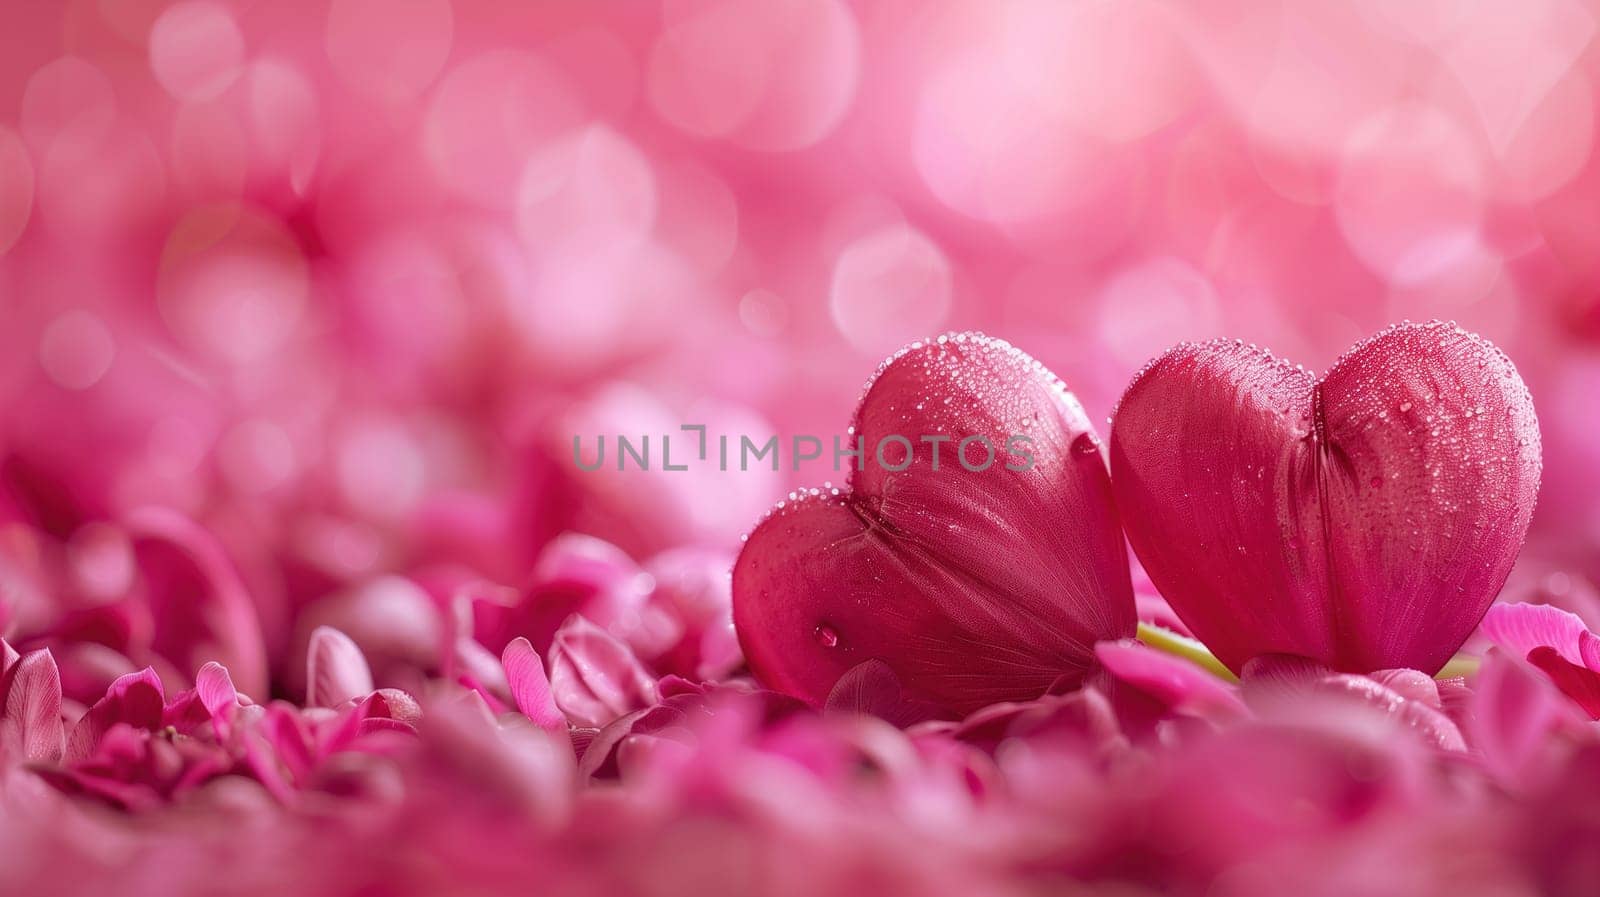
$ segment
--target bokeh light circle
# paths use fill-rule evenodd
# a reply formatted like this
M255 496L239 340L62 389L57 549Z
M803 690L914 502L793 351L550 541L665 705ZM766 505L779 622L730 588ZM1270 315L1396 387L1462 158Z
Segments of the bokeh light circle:
M940 328L949 312L952 295L951 265L943 252L927 236L908 226L894 226L864 235L844 249L834 265L830 296L830 311L836 327L851 345L866 354L884 354L913 339L926 336Z
M116 354L116 342L111 331L99 316L87 310L78 309L66 312L53 319L43 332L38 351L40 365L51 380L61 387L72 390L85 390L100 382L110 369Z
M464 197L494 208L509 208L516 203L518 185L529 158L559 136L583 122L581 105L561 73L533 55L510 51L493 51L474 57L451 70L433 92L424 123L424 144L435 175L448 187Z
M391 102L406 101L423 91L440 73L451 51L454 21L450 0L334 0L329 10L325 34L325 50L336 73L352 87Z
M727 138L750 149L789 152L809 146L824 138L842 119L855 93L860 69L860 37L852 10L837 0L776 0L757 4L734 0L681 0L667 3L666 26L650 53L647 75L648 94L654 108L665 120L698 137Z
M1484 206L1483 166L1476 148L1456 122L1434 108L1401 105L1374 115L1353 134L1341 159L1335 207L1339 229L1354 251L1376 273L1398 283L1415 283L1436 277L1467 256L1478 242Z
M200 1L177 4L167 9L152 25L149 41L150 66L158 82L175 98L188 101L205 100L219 96L236 81L242 70L245 52L244 38L237 21L227 7L220 4Z
M240 364L264 360L282 348L293 333L308 302L310 285L307 261L293 236L277 221L246 208L224 205L199 208L184 218L171 233L163 253L158 293L161 314L171 330L190 348L218 361Z

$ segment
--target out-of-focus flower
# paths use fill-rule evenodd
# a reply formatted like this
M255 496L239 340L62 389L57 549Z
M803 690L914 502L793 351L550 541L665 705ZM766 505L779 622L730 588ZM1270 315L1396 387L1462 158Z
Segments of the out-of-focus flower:
M36 546L40 592L19 610L12 634L21 646L48 646L61 658L63 683L70 697L92 700L116 676L148 663L172 687L186 686L204 663L216 659L228 665L251 691L264 692L267 680L265 648L256 609L237 571L214 536L189 519L168 510L151 508L132 513L123 524L92 523L80 528L63 544L41 537Z
M731 575L734 558L724 551L701 548L683 548L657 555L645 565L654 583L648 606L663 611L664 632L656 645L635 648L660 671L698 680L722 679L743 664L732 616Z
M656 641L659 628L666 625L658 609L646 607L653 581L634 560L615 546L593 537L566 533L550 543L537 561L525 589L498 602L488 595L473 603L475 638L492 651L500 651L516 637L527 638L537 651L548 651L559 628L575 613L626 641L650 645Z
M575 726L599 728L632 711L643 709L654 703L657 697L656 682L624 643L581 616L574 615L557 631L551 645L549 687L556 704Z
M1275 719L1306 719L1324 713L1359 721L1363 715L1383 716L1415 736L1424 744L1443 751L1463 751L1466 745L1456 724L1443 711L1439 689L1433 678L1413 670L1376 671L1371 676L1337 672L1302 658L1262 654L1247 663L1242 676L1242 694L1257 713Z
M1097 640L1130 636L1135 623L1127 560L1101 450L1085 412L1064 385L1034 360L1002 341L960 333L913 345L883 364L862 398L850 432L864 452L845 489L811 490L779 506L750 536L734 569L734 613L747 662L765 685L820 705L846 671L867 660L883 661L909 696L957 714L999 701L1031 698L1082 679ZM941 459L923 437L948 435ZM1029 458L1011 453L1021 445Z
M1541 472L1539 433L1528 391L1508 358L1484 340L1455 326L1400 324L1356 346L1320 378L1236 340L1182 345L1164 354L1136 377L1115 414L1111 453L1113 480L1130 541L1156 585L1193 632L1236 673L1255 656L1295 654L1349 673L1408 667L1430 673L1439 670L1469 636L1505 581L1529 527ZM1276 602L1263 613L1259 601Z

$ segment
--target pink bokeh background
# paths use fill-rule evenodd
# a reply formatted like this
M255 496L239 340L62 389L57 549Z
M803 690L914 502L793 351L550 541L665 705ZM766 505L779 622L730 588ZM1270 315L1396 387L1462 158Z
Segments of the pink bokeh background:
M84 0L13 5L0 32L0 512L10 564L60 545L83 594L114 593L127 574L127 534L103 524L153 504L181 511L220 539L260 614L269 657L287 656L304 605L387 574L449 569L519 583L550 539L570 529L604 538L640 559L680 545L735 551L739 537L788 489L818 483L817 471L578 473L570 460L573 435L676 432L679 423L706 423L714 433L837 434L866 376L896 346L945 329L978 329L1010 339L1057 371L1101 420L1143 362L1177 341L1224 335L1257 342L1319 371L1355 340L1399 319L1452 319L1502 345L1530 383L1543 425L1546 467L1534 534L1515 586L1553 570L1600 575L1600 446L1593 419L1600 382L1600 160L1595 145L1598 8L1572 0L1241 2L705 0L523 5L471 0L338 0L296 3ZM27 632L29 605L14 590L0 620Z

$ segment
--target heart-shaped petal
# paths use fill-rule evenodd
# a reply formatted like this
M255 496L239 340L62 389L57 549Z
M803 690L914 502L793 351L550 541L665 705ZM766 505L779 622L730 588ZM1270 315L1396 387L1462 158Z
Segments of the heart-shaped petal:
M882 365L862 399L843 449L863 448L845 489L814 490L781 505L749 537L734 568L734 621L749 665L763 684L820 707L843 674L868 660L881 660L901 683L905 697L960 715L997 701L1033 699L1057 685L1075 685L1092 662L1095 642L1132 635L1135 619L1127 559L1102 455L1087 415L1065 386L1039 363L1001 340L960 333L912 345Z
M1134 379L1115 414L1110 457L1117 500L1131 544L1153 581L1187 625L1232 670L1263 654L1297 655L1350 673L1402 667L1436 672L1469 636L1503 584L1526 536L1539 483L1541 446L1531 398L1510 360L1484 340L1450 324L1400 324L1354 347L1322 379L1237 340L1181 345L1161 356Z

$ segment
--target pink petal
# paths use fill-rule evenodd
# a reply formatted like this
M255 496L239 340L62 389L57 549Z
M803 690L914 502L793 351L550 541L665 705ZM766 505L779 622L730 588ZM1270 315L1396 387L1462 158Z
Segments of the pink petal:
M1482 622L1481 629L1485 636L1496 645L1519 659L1526 658L1535 648L1548 647L1569 663L1584 665L1580 644L1589 629L1576 614L1548 605L1519 603L1515 604L1497 604L1491 607Z
M703 679L721 679L738 667L742 662L732 621L731 596L731 572L734 557L723 551L697 548L685 548L666 552L653 558L646 567L655 583L648 606L662 616L655 633L660 649L648 658L655 669ZM644 651L638 638L631 643L637 651Z
M1149 694L1173 709L1226 719L1245 715L1246 709L1235 688L1188 661L1155 650L1139 642L1130 640L1123 642L1103 642L1095 647L1096 656L1112 676Z
M1491 769L1501 776L1516 777L1531 769L1555 731L1576 717L1576 711L1548 680L1522 662L1498 651L1491 651L1477 674L1465 725L1473 747L1483 754Z
M1579 654L1583 665L1593 671L1600 672L1600 637L1590 631L1585 631L1579 637Z
M582 617L573 616L555 634L550 654L550 686L556 705L575 726L602 727L627 713L650 706L657 700L656 683L625 644Z
M70 733L65 752L67 760L80 760L93 754L103 735L115 725L122 724L151 731L161 728L165 703L161 680L152 668L148 668L121 676L112 683L103 697L92 706Z
M1138 620L1192 639L1193 635L1182 621L1172 610L1169 604L1157 594L1149 593L1135 592L1135 601Z
M1131 543L1156 586L1197 636L1236 672L1252 657L1275 653L1308 656L1345 672L1414 667L1427 674L1440 669L1471 633L1506 579L1527 531L1539 482L1541 442L1529 394L1509 360L1482 339L1448 324L1398 325L1353 348L1321 379L1236 340L1186 344L1165 353L1134 380L1114 417L1111 460L1117 499Z
M218 738L225 740L229 735L232 719L239 704L239 698L227 669L217 662L208 662L200 670L196 677L196 691L202 704L210 715L213 727Z
M869 456L838 494L815 491L783 505L751 533L733 570L734 617L751 671L769 687L820 706L845 672L870 659L885 662L912 697L960 715L997 701L1034 699L1058 682L1076 683L1091 664L1094 642L1133 635L1135 620L1127 560L1104 462L1087 416L1075 398L1040 364L1002 341L964 333L913 346L885 363L860 402L853 429L871 455L883 444L888 467L905 459L897 435L913 443L911 465L893 472ZM996 459L979 472L959 464L957 445L969 435L993 442ZM1006 450L1011 434L1027 435L1033 464ZM972 442L967 455L970 467L981 467L987 456L981 443ZM940 446L938 470L925 436L952 438Z
M52 655L46 650L37 650L23 656L7 667L0 677L0 693L5 696L4 708L0 713L0 728L6 729L8 742L13 732L18 741L22 757L34 761L54 762L60 759L63 751L65 733L62 718L62 693L59 674Z
M583 534L565 533L553 540L540 555L529 588L509 607L497 599L476 601L474 607L476 637L492 651L501 650L512 638L527 637L537 650L547 649L557 629L573 614L579 614L626 638L626 629L639 620L651 586L650 577L625 553L608 542Z
M890 667L882 661L874 659L858 665L842 675L825 701L825 711L836 713L851 713L877 716L899 727L904 728L939 716L939 708L906 697L898 678Z
M1063 736L1101 746L1115 744L1122 739L1123 733L1113 705L1098 687L1089 686L1067 695L1047 695L1033 701L990 705L966 717L951 732L953 737L992 751L1008 738L1039 738L1050 739Z
M413 726L420 722L422 717L421 706L411 694L403 690L394 688L382 688L375 691L364 700L368 705L368 716L374 718L383 718Z
M1284 655L1263 655L1247 663L1242 672L1242 692L1248 704L1263 715L1304 713L1306 702L1325 701L1334 709L1344 705L1358 707L1387 716L1413 731L1427 744L1441 751L1462 751L1466 745L1456 724L1437 708L1424 701L1414 700L1366 676L1331 671L1315 661Z
M347 635L332 627L319 626L311 634L307 652L307 705L315 707L334 707L372 692L374 687L371 673L360 649Z
M1553 648L1541 646L1533 649L1526 659L1549 675L1559 689L1575 702L1593 719L1600 720L1600 672L1569 662Z
M132 513L126 521L140 569L144 596L156 625L152 648L177 666L184 675L191 675L205 662L216 659L226 664L248 693L267 693L267 659L255 603L216 537L186 517L166 509L150 508Z
M507 645L501 659L508 685L518 710L541 728L554 734L564 734L568 729L567 719L558 708L541 659L526 638L517 638Z
M1416 670L1401 669L1376 671L1370 674L1371 679L1407 699L1428 705L1436 709L1443 709L1439 686L1437 680Z

